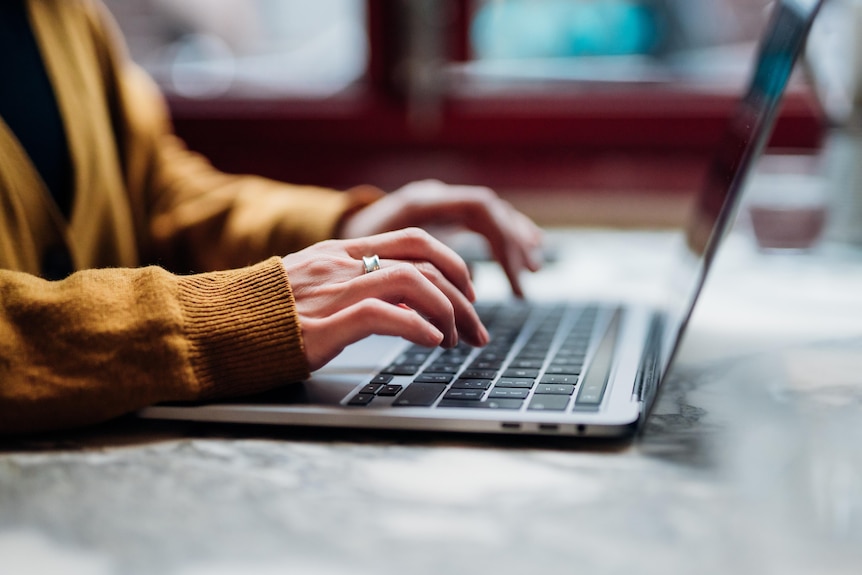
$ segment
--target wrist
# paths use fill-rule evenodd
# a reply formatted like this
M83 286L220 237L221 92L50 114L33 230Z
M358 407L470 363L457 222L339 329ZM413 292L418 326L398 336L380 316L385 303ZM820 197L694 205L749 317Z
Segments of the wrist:
M338 220L332 233L332 237L338 239L345 239L362 236L368 234L361 231L361 219L357 219L357 215L364 211L370 206L386 195L383 191L376 187L368 185L362 185L350 189L343 193L348 194L347 204L341 216Z

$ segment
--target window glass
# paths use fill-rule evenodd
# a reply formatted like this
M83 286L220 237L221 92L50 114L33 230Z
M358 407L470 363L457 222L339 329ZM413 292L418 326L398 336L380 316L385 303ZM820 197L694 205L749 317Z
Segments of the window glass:
M767 20L767 0L473 0L469 36L472 72L488 76L610 81L658 81L677 78L688 73L716 78L716 68L726 71L747 60L738 58L738 52L730 48L752 43Z
M592 55L612 55L646 53L653 51L658 43L658 28L653 8L644 3L621 0L590 1L568 0L547 0L540 2L529 0L479 0L471 28L471 46L477 59L501 59L546 58Z
M189 97L212 98L228 94L249 97L299 96L310 97L326 97L345 89L365 74L369 56L364 0L105 0L126 36L132 56L151 73L167 92Z

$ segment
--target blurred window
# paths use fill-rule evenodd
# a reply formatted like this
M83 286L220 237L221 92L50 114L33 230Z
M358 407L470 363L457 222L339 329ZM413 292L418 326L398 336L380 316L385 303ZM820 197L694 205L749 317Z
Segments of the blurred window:
M287 181L345 188L364 181L391 190L417 179L436 177L450 182L488 185L498 190L669 191L682 197L696 189L705 165L747 74L753 43L768 18L768 0L106 0L127 39L132 56L154 76L167 95L177 134L227 172L259 174ZM823 125L809 95L798 91L783 109L774 145L800 150L818 146Z
M538 2L531 0L478 0L470 31L471 47L477 59L507 59L552 58L583 56L641 54L653 52L659 44L659 32L656 14L652 6L646 3L623 0L588 1L580 0L549 0Z
M212 98L224 95L248 97L274 97L281 96L324 97L343 91L366 73L369 57L365 0L105 0L125 35L133 58L144 66L156 79L167 93L196 98Z
M747 63L736 48L755 40L766 21L768 0L472 0L472 15L469 25L469 72L485 77L533 79L564 79L580 81L618 81L623 82L656 81L703 76L712 81L723 81L728 75L738 77L740 73L739 65Z

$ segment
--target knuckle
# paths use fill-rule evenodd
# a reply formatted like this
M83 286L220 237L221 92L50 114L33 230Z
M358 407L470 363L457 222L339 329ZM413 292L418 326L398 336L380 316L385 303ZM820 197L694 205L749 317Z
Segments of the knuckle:
M476 198L485 203L489 203L497 201L500 199L494 191L490 188L482 186L478 186L474 188L474 193Z
M432 188L442 186L444 185L443 182L438 179L432 178L427 178L425 179L417 180L408 185L417 189L424 188Z
M454 320L455 314L455 307L451 300L445 297L441 304L442 308L441 310L443 315L449 320Z
M404 283L415 284L421 281L422 277L422 273L417 268L417 267L406 262L402 262L386 269L391 277L386 278L397 283Z
M413 246L430 243L432 237L426 230L416 227L410 227L402 229L401 232L403 241Z
M379 313L387 304L381 300L374 298L367 298L360 301L357 305L360 313L365 315Z
M499 196L490 188L482 186L465 186L459 189L461 197L469 201L469 203L477 207L494 204L493 203L500 201Z
M305 269L312 277L319 278L327 278L333 275L337 267L334 261L327 259L314 259L306 264Z
M443 277L442 274L438 268L429 262L425 261L412 261L412 267L425 277L433 281L439 280Z
M368 326L375 326L381 323L383 319L389 317L389 314L391 306L383 301L375 298L367 298L354 305L353 309L354 315L353 320Z

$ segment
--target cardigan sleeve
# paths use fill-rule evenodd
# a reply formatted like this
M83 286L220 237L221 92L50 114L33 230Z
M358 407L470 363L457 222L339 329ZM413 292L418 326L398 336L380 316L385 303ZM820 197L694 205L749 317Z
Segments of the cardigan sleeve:
M290 284L278 257L247 268L179 277L158 268L88 270L76 273L61 282L50 282L19 272L0 270L0 434L42 431L97 423L157 402L216 398L257 392L309 376Z
M145 259L182 271L204 271L244 266L274 255L283 256L334 236L346 215L380 198L384 193L373 186L361 186L345 191L289 184L255 176L226 174L214 168L206 158L188 149L174 133L165 102L154 81L126 56L122 41L109 15L103 11L93 17L93 34L103 49L103 64L127 188L138 230L138 244Z

